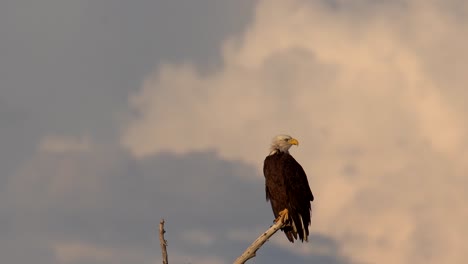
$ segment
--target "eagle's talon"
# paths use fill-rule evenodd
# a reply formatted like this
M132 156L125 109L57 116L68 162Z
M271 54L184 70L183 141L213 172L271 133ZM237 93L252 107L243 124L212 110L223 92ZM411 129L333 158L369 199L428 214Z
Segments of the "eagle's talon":
M274 223L276 223L282 219L282 222L285 223L289 220L289 213L288 209L285 209L279 212L279 216L274 220Z

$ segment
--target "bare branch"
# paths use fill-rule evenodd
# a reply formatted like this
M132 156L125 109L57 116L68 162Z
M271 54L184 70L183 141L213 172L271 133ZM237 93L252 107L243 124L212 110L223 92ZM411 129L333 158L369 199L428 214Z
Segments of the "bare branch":
M166 222L162 218L159 224L159 236L161 248L162 254L162 263L164 264L168 264L167 246L167 242L164 237L165 230L164 229L164 223Z
M273 235L280 229L285 226L284 225L284 216L281 216L271 227L257 238L244 252L241 256L237 258L234 264L243 264L248 260L256 256L256 253L259 248Z

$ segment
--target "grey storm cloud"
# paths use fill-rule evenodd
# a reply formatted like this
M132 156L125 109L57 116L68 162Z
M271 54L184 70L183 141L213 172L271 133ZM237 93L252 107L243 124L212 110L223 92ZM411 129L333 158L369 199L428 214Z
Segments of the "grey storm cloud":
M2 193L0 207L2 211L2 258L12 263L29 262L43 259L37 263L114 263L155 262L160 256L156 231L159 220L164 217L166 221L166 237L169 241L169 257L182 261L215 259L221 263L228 263L237 257L273 219L269 206L265 201L263 180L252 166L238 161L223 160L213 151L190 153L182 156L169 153L163 153L140 160L134 160L123 150L100 149L91 152L43 153L32 160L8 182L8 191ZM273 259L285 261L296 259L300 261L319 260L329 263L343 264L349 262L340 254L339 247L335 240L312 232L311 244L324 250L306 256L296 255L274 246L270 246L259 252L256 263L270 263ZM246 239L236 239L229 235L232 230L253 229L258 229L249 234ZM27 250L26 256L19 256L12 248ZM257 175L257 180L245 180L245 175Z

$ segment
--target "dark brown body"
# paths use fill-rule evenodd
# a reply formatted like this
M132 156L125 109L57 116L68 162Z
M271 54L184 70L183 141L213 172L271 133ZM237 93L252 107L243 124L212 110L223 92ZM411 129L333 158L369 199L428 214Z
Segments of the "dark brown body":
M266 199L270 201L275 218L277 218L281 210L288 209L290 218L287 226L283 229L289 241L293 242L299 238L302 241L307 240L309 233L308 227L311 221L311 202L314 198L308 183L307 177L301 165L288 153L277 151L276 153L265 157L263 172L264 171L266 190ZM297 232L294 232L292 225L295 225ZM303 222L304 230L301 223L301 217Z

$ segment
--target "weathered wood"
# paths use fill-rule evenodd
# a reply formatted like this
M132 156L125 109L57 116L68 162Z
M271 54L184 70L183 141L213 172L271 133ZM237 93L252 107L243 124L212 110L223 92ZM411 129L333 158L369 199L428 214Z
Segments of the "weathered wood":
M159 236L161 248L162 254L162 263L164 264L168 264L167 246L167 242L164 237L165 230L164 229L164 223L166 222L162 218L159 224Z
M234 263L235 264L243 264L248 260L256 256L256 253L259 248L272 236L280 229L284 226L284 215L282 215L268 230L263 233L246 249L242 255L238 257Z

